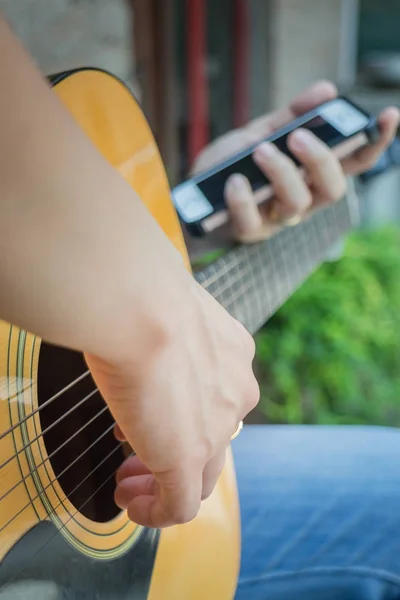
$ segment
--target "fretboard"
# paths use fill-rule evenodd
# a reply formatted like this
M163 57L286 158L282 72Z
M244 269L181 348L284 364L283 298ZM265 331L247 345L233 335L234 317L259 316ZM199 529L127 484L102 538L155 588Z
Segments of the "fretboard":
M318 211L312 216L295 227L288 227L267 241L251 245L241 245L234 248L221 258L195 274L197 281L252 333L255 333L322 262L333 245L341 239L346 232L353 228L358 217L358 199L352 190L343 200Z

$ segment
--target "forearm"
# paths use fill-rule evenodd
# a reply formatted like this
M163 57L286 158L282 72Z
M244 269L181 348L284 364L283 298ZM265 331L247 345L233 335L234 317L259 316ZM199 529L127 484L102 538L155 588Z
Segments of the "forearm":
M160 306L168 306L167 293L172 294L174 279L179 280L183 267L179 256L130 187L102 157L83 134L53 93L3 21L0 21L0 73L2 84L0 99L0 318L14 323L56 343L98 354L105 344L117 344L122 320L129 313L139 337L148 320L156 319ZM162 270L159 266L160 254L163 258Z

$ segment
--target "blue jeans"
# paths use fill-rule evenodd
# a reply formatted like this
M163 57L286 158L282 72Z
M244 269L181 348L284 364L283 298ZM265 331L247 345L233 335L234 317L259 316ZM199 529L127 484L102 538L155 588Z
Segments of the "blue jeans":
M233 443L241 506L242 532L242 562L236 600L387 600L400 599L400 431L388 428L358 427L284 426L256 426L248 425Z

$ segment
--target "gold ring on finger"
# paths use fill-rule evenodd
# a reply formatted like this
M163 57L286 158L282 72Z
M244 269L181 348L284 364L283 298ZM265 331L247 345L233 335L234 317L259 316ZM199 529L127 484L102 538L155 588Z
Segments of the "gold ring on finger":
M287 218L280 216L274 205L270 210L268 217L271 222L276 225L289 226L294 226L300 223L304 216L300 214L296 214L292 216Z
M240 433L243 428L243 421L240 421L240 422L237 427L234 433L231 437L231 441L235 439Z

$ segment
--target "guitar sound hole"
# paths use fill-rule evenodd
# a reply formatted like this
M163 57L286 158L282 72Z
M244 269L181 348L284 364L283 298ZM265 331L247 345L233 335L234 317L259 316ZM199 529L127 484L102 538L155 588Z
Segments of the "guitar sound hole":
M112 430L113 419L98 391L82 403L79 402L93 392L96 387L90 375L84 377L55 399L46 405L46 401L75 381L88 370L85 362L81 354L42 343L39 359L38 380L39 412L44 441L52 468L65 494L76 509L90 519L99 522L106 522L117 516L120 511L114 502L115 479L113 475L123 460L124 456L123 451Z

